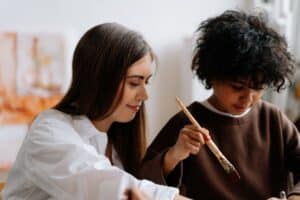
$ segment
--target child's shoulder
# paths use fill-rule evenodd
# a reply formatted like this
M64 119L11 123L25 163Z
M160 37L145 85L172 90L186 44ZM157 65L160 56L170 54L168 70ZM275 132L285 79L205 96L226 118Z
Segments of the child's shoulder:
M190 110L197 110L202 109L205 107L198 101L193 101L187 108Z
M203 109L203 107L200 102L195 101L193 102L186 106L186 107L189 111L190 112L192 113L190 114L194 114L195 112L199 112L199 110ZM188 121L188 120L185 113L180 109L177 113L172 116L174 117L171 117L170 121Z
M264 100L260 100L255 107L257 109L261 111L269 112L273 112L278 113L276 112L281 112L279 108L279 107L272 103Z
M280 119L285 118L285 113L276 105L270 102L264 100L260 100L252 109L253 109L253 113L257 113L253 115L256 116L260 116L265 118L274 119Z

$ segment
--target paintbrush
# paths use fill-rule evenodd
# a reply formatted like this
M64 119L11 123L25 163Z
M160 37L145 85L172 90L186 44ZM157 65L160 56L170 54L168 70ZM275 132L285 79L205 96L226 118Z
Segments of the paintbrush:
M230 162L223 154L212 140L210 136L205 134L202 134L204 138L205 142L205 143L218 160L221 165L225 171L226 173L230 175L233 181L238 181L240 178L240 176L238 172L235 168ZM202 128L196 120L188 110L183 103L177 96L176 99L176 100L178 104L185 114L189 119L193 125L200 129L202 129Z

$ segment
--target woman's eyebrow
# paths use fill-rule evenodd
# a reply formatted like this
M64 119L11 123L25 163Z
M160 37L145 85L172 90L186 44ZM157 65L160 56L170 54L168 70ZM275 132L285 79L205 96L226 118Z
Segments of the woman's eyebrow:
M145 76L141 75L130 75L126 77L128 78L138 78L142 80L146 79L147 81L152 75L153 74L149 75L149 76L145 78Z

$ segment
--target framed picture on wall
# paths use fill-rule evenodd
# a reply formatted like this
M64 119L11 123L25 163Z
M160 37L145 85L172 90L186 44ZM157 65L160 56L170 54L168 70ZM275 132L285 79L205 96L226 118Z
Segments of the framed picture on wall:
M0 125L10 124L29 123L35 115L44 109L50 107L56 103L62 96L65 80L65 53L64 38L57 34L43 34L8 32L2 32L0 35L0 117Z
M0 183L2 174L8 171L14 160L24 137L29 124L38 113L53 106L62 98L67 80L66 51L66 43L64 34L56 33L42 33L26 32L28 33L13 31L0 31Z

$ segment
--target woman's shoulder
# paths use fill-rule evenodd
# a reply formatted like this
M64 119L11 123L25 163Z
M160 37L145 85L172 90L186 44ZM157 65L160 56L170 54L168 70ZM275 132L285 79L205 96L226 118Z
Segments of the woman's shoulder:
M69 138L73 135L78 135L75 130L74 127L72 116L70 115L54 109L48 109L38 114L31 124L28 131L28 134L30 138L35 137L49 137L58 136L61 138L67 135Z
M72 116L68 114L67 114L55 109L48 109L44 111L43 111L37 115L35 119L33 121L30 127L35 126L38 124L49 124L47 125L54 124L58 124L56 125L63 124L68 124L72 122Z
M59 120L63 120L63 121L67 120L71 120L72 118L72 116L63 112L60 111L56 109L48 109L43 111L37 115L36 120L44 120L48 119Z

